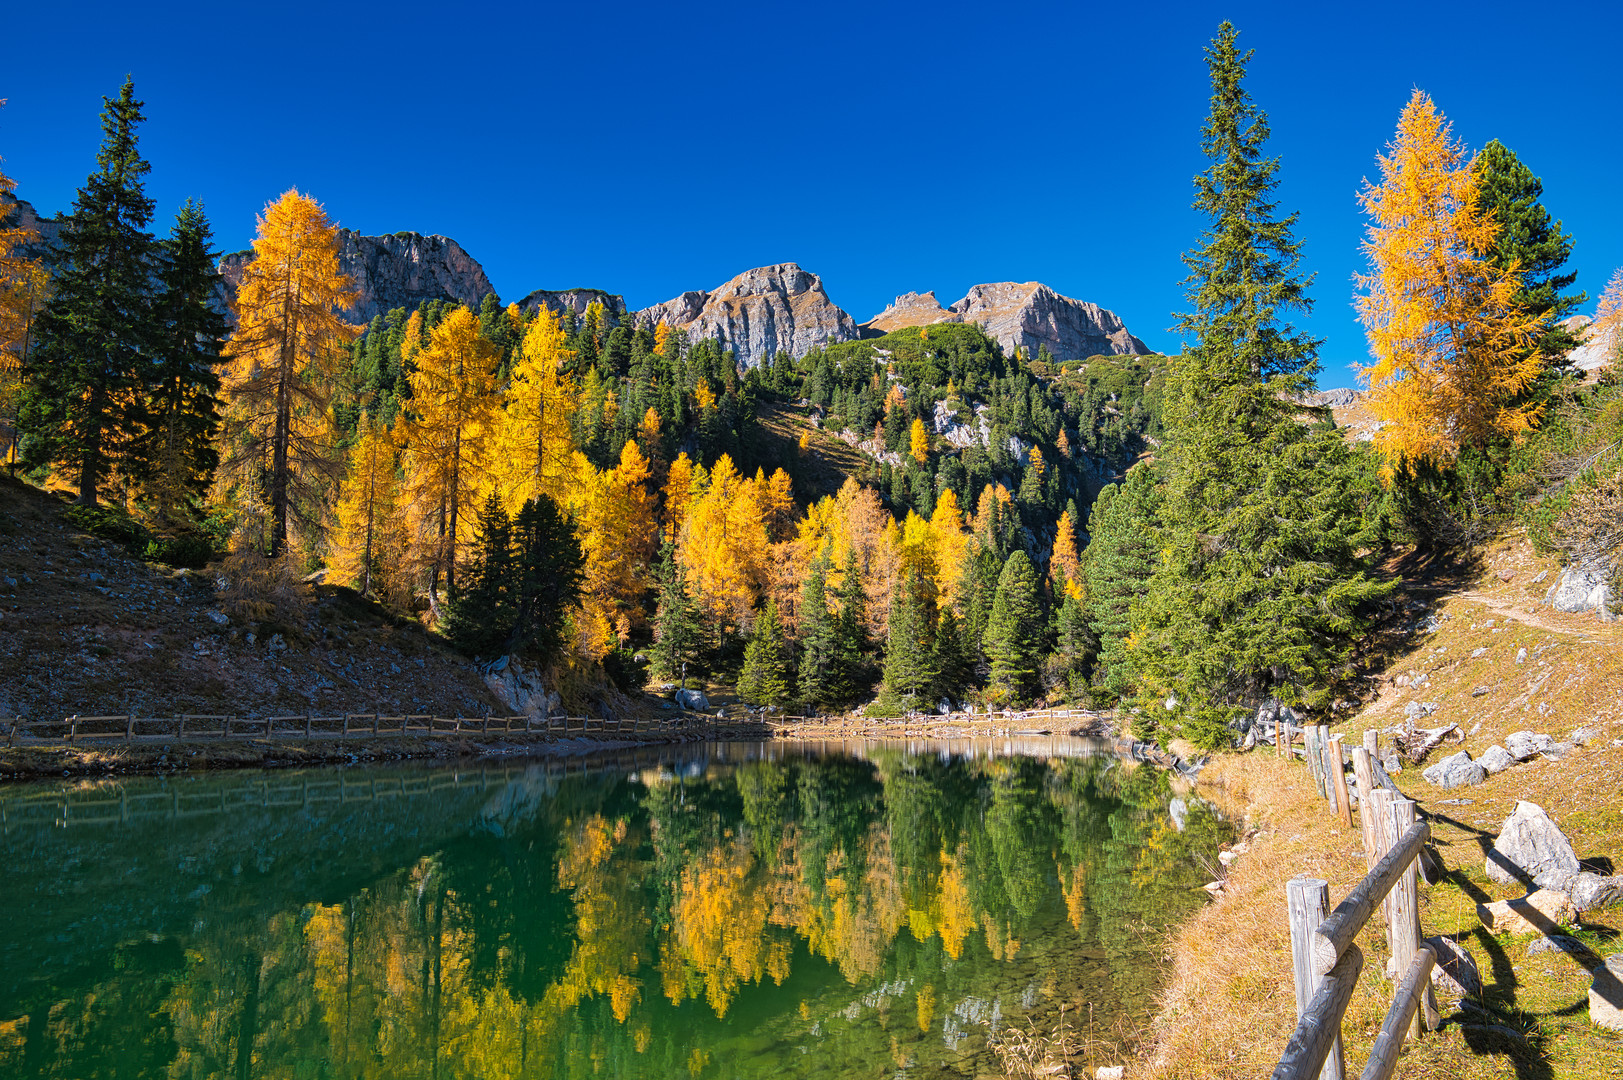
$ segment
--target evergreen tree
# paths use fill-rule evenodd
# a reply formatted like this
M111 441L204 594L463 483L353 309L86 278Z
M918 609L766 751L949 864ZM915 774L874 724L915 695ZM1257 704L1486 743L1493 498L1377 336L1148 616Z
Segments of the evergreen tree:
M1134 603L1141 599L1157 561L1155 535L1161 524L1159 477L1152 462L1143 462L1130 469L1121 484L1105 488L1094 503L1089 520L1090 539L1083 567L1088 627L1099 646L1093 680L1109 701L1129 693L1133 684L1124 643L1133 629L1131 614Z
M800 650L799 697L808 706L814 708L837 703L837 666L839 662L836 629L836 616L828 610L826 576L829 563L826 553L820 552L812 564L802 587L800 610Z
M855 550L848 552L842 568L842 581L837 592L840 608L834 627L834 660L829 687L835 701L850 701L872 674L869 658L870 645L866 629L866 599Z
M1478 180L1481 210L1491 212L1500 227L1487 258L1496 266L1508 270L1514 263L1521 275L1521 285L1512 302L1529 313L1547 318L1536 348L1543 357L1555 358L1580 344L1577 339L1559 323L1587 299L1585 292L1569 292L1577 277L1576 272L1558 273L1570 257L1574 242L1539 200L1543 194L1542 181L1508 148L1494 139L1477 155L1474 164Z
M77 471L79 505L96 506L101 484L124 450L124 435L140 426L153 349L153 294L156 242L147 230L155 206L143 189L150 166L140 155L136 130L143 119L141 102L133 97L133 82L127 79L116 100L104 98L103 140L97 167L77 194L72 215L59 238L61 254L53 294L38 322L38 344L27 359L28 390L20 407L19 426L24 435L24 456L30 466L53 465Z
M515 568L513 594L514 623L505 652L524 653L551 663L563 649L568 612L578 603L584 582L585 558L574 525L549 495L541 494L527 501L514 517L512 530Z
M898 578L892 596L888 620L884 670L884 683L887 694L898 698L902 708L914 708L935 684L939 675L932 622L929 614L935 605L927 583L910 571Z
M1042 617L1035 569L1023 550L1017 549L1009 555L998 577L995 596L983 638L983 648L990 664L991 686L1004 697L1019 701L1027 700L1035 691L1040 654Z
M214 263L219 253L211 250L212 233L201 204L188 199L178 214L170 236L163 244L162 292L157 305L156 338L147 403L147 425L137 438L138 477L165 517L204 493L211 481L219 458L213 442L219 428L219 369L229 323L212 303L222 281Z
M685 678L686 665L694 659L698 648L699 627L693 601L687 587L685 570L676 555L675 544L667 538L660 551L659 594L654 627L655 640L651 667L656 676L669 679Z
M512 523L496 493L487 497L478 517L474 551L460 584L448 601L444 632L457 648L468 654L492 658L505 650L515 622L514 600L514 555Z
M753 633L746 647L743 667L738 684L738 694L749 703L778 706L789 700L794 683L791 672L787 644L774 600L768 596L763 610L756 620Z
M1067 592L1062 595L1057 617L1058 629L1055 655L1068 697L1074 700L1086 687L1089 662L1093 649L1093 641L1089 632L1083 602L1074 594Z
M950 605L940 612L934 640L934 667L937 674L936 692L956 700L970 682L972 664L964 645L962 624L956 612Z
M1241 85L1250 54L1236 49L1234 28L1225 22L1207 53L1213 91L1202 147L1213 162L1197 179L1196 207L1211 219L1200 247L1186 257L1191 312L1180 323L1196 340L1175 363L1166 410L1169 440L1162 458L1167 478L1154 566L1144 597L1132 608L1134 674L1140 694L1158 698L1170 690L1179 707L1167 719L1194 743L1211 749L1227 741L1227 722L1272 696L1296 705L1318 705L1360 626L1359 605L1389 590L1371 579L1359 551L1367 539L1349 451L1339 432L1304 428L1288 395L1309 387L1319 342L1296 330L1283 316L1310 308L1307 277L1299 273L1300 244L1291 233L1296 215L1276 216L1277 159L1262 157L1268 122Z

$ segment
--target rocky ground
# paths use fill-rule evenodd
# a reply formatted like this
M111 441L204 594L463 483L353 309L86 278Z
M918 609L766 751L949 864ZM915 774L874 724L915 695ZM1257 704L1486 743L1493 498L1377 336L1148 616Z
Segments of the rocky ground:
M1378 648L1369 699L1334 727L1356 746L1367 728L1378 730L1393 782L1431 824L1444 876L1421 890L1421 928L1467 972L1456 985L1439 981L1444 1027L1408 1049L1399 1070L1404 1077L1599 1077L1623 1075L1623 882L1623 634L1600 614L1553 611L1546 600L1560 568L1513 536L1486 549L1476 563L1412 573ZM1302 763L1287 763L1266 748L1216 761L1202 776L1203 791L1245 817L1256 834L1230 863L1212 906L1183 930L1176 945L1177 969L1161 1016L1155 1076L1252 1076L1271 1071L1295 1018L1288 929L1281 922L1285 880L1300 873L1326 878L1335 904L1367 870L1356 818L1350 831L1330 814ZM1375 926L1359 936L1367 964L1343 1029L1351 1071L1361 1069L1394 988L1381 974L1387 957L1384 937ZM1419 759L1396 753L1400 744L1418 749L1430 731L1437 743Z
M248 623L225 614L216 590L220 580L212 569L189 571L143 562L113 543L87 534L64 520L65 501L16 481L0 477L0 718L57 719L74 713L170 716L180 713L282 714L407 713L479 716L506 708L475 665L442 645L415 622L393 616L345 589L317 588L295 622Z

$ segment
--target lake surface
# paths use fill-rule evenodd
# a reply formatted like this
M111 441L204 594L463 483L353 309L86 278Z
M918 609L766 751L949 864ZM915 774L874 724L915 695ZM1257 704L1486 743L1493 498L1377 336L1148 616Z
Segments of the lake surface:
M1167 930L1198 907L1226 826L1197 800L1177 799L1166 773L1097 755L1079 739L970 743L710 744L562 762L214 774L0 788L0 1077L104 1078L971 1077L1000 1072L993 1042L1064 1020L1091 1065L1114 1060L1113 1044L1152 1013Z

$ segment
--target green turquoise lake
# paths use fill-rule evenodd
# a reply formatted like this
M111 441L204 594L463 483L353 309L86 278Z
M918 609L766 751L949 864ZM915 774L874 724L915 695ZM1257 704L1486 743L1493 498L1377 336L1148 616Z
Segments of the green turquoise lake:
M420 767L188 774L1 788L0 1078L87 1078L904 1077L1000 1076L998 1048L1061 1025L1087 1065L1110 1063L1155 1010L1168 932L1200 905L1227 825L1160 771L1101 754L1080 739L1032 739L973 743L705 744L559 760Z

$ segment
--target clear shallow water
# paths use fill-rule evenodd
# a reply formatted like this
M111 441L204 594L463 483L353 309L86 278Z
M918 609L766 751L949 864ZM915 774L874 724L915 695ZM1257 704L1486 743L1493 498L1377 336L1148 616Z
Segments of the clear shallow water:
M1138 1025L1152 1010L1165 931L1195 908L1225 827L1197 804L1177 829L1166 774L1085 753L1079 740L1038 739L990 744L719 745L550 764L220 774L0 789L0 1077L378 1077L971 1077L996 1071L989 1034L1050 1023L1063 1005L1072 1031L1100 1037Z

